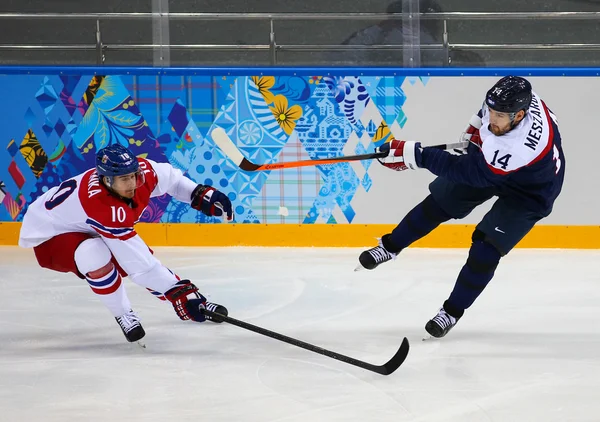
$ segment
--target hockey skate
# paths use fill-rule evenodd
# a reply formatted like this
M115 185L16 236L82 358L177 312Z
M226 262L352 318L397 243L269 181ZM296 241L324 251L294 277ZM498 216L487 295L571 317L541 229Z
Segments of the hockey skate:
M138 316L131 310L120 317L115 317L115 319L121 328L128 342L139 342L145 336L145 332L141 324ZM142 343L138 343L143 347L146 347Z
M382 239L378 239L378 246L372 248L362 252L359 257L359 261L360 265L355 268L355 272L363 269L372 270L381 264L387 262L396 258L398 254L390 252L384 247Z
M430 321L428 321L425 327L426 331L433 337L440 338L445 336L457 323L460 318L456 318L446 312L446 310L442 307L439 311L437 315L433 317Z

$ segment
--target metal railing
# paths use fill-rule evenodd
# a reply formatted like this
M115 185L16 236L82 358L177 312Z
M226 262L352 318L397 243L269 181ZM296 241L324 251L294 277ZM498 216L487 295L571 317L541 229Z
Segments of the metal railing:
M267 19L278 20L365 20L402 19L404 15L400 13L393 14L381 13L252 13L207 13L195 12L183 13L179 12L169 13L133 12L111 13L19 13L1 12L0 18L5 19L110 19L141 19L146 20L158 17L166 17L177 20L181 19L202 20L263 20ZM501 20L508 19L513 20L522 19L583 20L600 19L600 12L575 12L453 12L431 13L416 13L412 14L414 18L429 20Z
M0 20L14 19L41 20L96 20L95 43L83 44L0 44L0 50L18 50L95 51L97 64L104 65L107 52L122 50L153 50L165 47L178 50L210 50L214 51L249 50L268 51L271 64L277 65L277 53L283 51L307 51L311 52L330 51L379 50L403 51L403 45L341 45L319 44L277 44L274 27L275 21L354 20L380 21L385 20L401 20L407 17L404 13L391 14L383 13L193 13L132 13L0 13ZM101 22L105 20L150 20L157 18L176 20L243 20L268 21L270 25L269 42L264 44L171 44L167 45L153 44L105 44L102 39ZM561 21L574 20L591 21L600 19L600 12L573 12L468 12L414 13L408 15L409 19L432 20L443 20L442 44L422 44L418 47L425 50L439 50L445 53L444 65L449 65L451 61L451 51L457 49L506 50L600 50L600 43L540 43L518 44L514 43L496 44L466 43L450 43L447 25L447 21L482 20L557 20Z

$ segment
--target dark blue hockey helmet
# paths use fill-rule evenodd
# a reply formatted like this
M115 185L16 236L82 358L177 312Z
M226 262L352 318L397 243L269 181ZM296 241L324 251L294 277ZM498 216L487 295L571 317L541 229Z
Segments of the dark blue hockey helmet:
M99 150L96 155L96 168L98 175L109 178L109 185L112 185L114 176L121 176L139 172L139 164L135 155L127 148L119 144L113 144Z
M532 88L530 82L523 78L516 76L507 76L499 80L487 93L485 102L488 107L498 112L514 114L521 110L527 111L530 105L532 98Z

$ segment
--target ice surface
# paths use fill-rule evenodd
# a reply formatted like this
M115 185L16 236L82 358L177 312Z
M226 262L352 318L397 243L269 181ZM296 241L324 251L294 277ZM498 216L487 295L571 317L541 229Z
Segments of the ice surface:
M227 324L179 322L171 307L127 279L126 284L131 301L147 332L145 350L126 342L116 322L85 284L74 276L39 269L31 251L6 246L0 249L0 421L192 421L196 422L415 421L471 422L480 421L600 421L600 251L516 250L503 259L491 284L446 339L423 341L425 323L434 315L451 290L468 251L462 250L409 249L396 260L373 271L353 272L360 249L233 248L155 248L156 256L182 277L192 279L209 299L228 306L231 316L371 363L382 364L394 354L405 335L411 341L411 351L404 365L388 378Z

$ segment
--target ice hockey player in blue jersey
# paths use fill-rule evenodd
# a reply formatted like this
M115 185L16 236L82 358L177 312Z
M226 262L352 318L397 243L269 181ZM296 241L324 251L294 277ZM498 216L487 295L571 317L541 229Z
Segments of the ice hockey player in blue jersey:
M439 311L425 326L426 331L433 337L443 337L451 330L492 279L500 260L528 233L537 222L551 213L553 205L562 188L565 171L565 161L556 117L532 88L526 78L507 76L498 81L487 93L482 109L473 116L461 138L470 142L465 155L455 155L433 148L422 147L419 142L394 140L381 146L379 150L389 154L379 161L385 166L396 171L424 168L438 176L429 186L430 194L408 214L391 233L383 235L378 246L361 253L359 260L361 266L370 270L385 262L393 260L405 248L448 220L465 218L475 207L494 197L498 197L491 209L477 226L473 234L468 258L458 276L452 292Z

